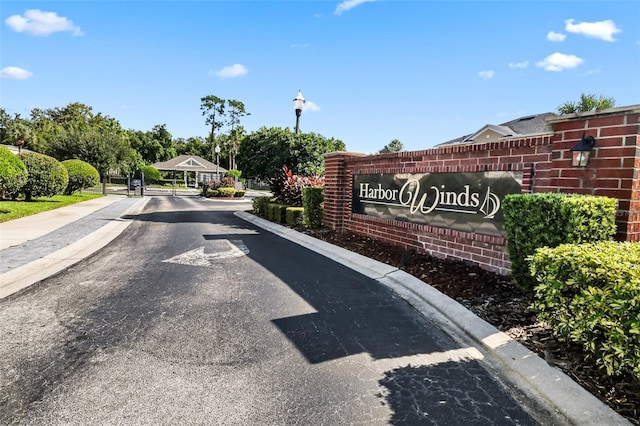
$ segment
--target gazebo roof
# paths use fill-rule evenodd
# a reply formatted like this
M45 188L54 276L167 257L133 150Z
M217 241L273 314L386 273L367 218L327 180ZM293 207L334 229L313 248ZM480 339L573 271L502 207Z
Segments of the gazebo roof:
M153 167L160 171L195 171L209 173L213 173L217 172L222 173L226 173L227 169L216 165L198 156L192 155L181 155L165 162L160 162L152 164Z

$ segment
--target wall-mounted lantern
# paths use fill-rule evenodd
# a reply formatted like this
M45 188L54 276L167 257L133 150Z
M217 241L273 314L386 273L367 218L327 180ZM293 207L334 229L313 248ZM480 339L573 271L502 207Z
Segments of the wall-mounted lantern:
M590 155L596 142L595 138L593 136L589 136L583 137L579 143L571 149L572 153L572 167L586 167L589 160Z

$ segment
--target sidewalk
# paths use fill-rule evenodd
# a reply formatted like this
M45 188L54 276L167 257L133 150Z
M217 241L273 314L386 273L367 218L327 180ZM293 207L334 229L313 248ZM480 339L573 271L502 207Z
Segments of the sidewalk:
M150 198L129 198L118 196L107 196L7 222L0 223L0 299L68 268L106 245L121 233L132 222L120 217L139 212Z
M457 302L397 268L370 259L244 212L236 212L237 216L257 226L303 246L357 271L387 286L463 344L474 347L482 354L492 372L518 391L522 399L553 414L554 420L547 424L614 425L630 425L628 421L600 401L559 370L469 311ZM137 215L151 198L125 198L118 196L108 196L93 200L0 224L0 299L62 271L94 253L120 235L132 221L122 216Z

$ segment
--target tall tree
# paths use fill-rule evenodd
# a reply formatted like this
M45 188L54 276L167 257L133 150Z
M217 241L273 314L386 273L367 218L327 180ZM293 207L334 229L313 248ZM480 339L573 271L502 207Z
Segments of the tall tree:
M71 127L64 130L50 141L49 152L51 156L59 160L74 159L80 159L94 166L103 177L112 170L129 166L132 160L132 148L115 132L98 128L81 128Z
M576 102L572 101L568 101L559 106L556 110L561 114L567 114L594 111L598 111L614 107L615 105L615 99L612 97L605 97L601 95L589 94L582 93L580 97L580 100Z
M313 133L304 133L296 134L288 128L269 128L264 127L246 136L240 145L238 156L238 167L246 177L265 180L272 179L280 173L283 166L287 166L293 173L307 176L324 174L324 154L330 152L344 150L345 146L343 142L337 139L329 138Z
M154 162L163 161L167 161L176 156L176 152L172 136L168 131L166 127L166 123L161 125L155 125L151 132L151 136L153 140L158 142L162 148L159 156Z
M404 147L401 141L397 139L393 139L390 143L384 146L378 153L381 154L389 153L400 152L404 150Z
M29 121L25 119L21 118L19 114L17 114L12 118L3 110L3 114L0 118L2 121L2 140L18 147L18 153L22 153L22 149L25 144L29 145L35 143L37 140L37 134L33 130Z
M215 156L214 152L215 142L215 131L224 125L225 108L226 102L225 100L214 95L209 95L201 98L201 104L200 108L205 119L205 123L211 126L211 131L209 136L211 160L215 162Z
M194 155L199 156L203 158L207 158L208 146L205 140L201 137L191 137L185 140L180 138L175 141L175 146L177 155Z
M231 128L230 133L230 137L227 144L227 152L229 156L229 169L236 169L236 163L235 158L237 154L241 140L241 138L244 134L244 128L242 132L238 132L241 117L249 115L251 114L246 111L244 103L236 100L228 100L227 103L229 110L229 116L228 123Z

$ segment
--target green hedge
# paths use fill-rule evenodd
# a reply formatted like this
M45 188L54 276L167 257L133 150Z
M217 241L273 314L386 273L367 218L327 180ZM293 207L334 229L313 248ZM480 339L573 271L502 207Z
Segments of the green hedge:
M323 225L323 211L322 204L324 200L324 187L305 187L302 191L302 199L304 211L304 224L311 229L320 229Z
M19 154L26 167L28 172L27 181L19 191L25 195L25 200L30 202L33 197L50 197L62 193L68 185L68 173L65 167L59 161L52 157L42 154L33 152Z
M173 186L175 180L171 179L163 178L154 182L156 183L154 184L165 186ZM185 183L184 179L176 179L175 182L176 187L185 187ZM145 184L147 184L150 182L147 182L145 177Z
M98 185L100 181L100 176L98 171L90 164L78 159L71 159L60 162L68 172L68 183L64 192L66 196L69 195L80 190Z
M268 218L268 206L271 201L270 197L262 196L264 197L257 197L253 199L253 213L258 216L264 218Z
M221 198L241 198L245 196L245 191L241 190L236 190L232 188L227 188L209 189L203 186L203 191L206 191L205 197L210 198L220 197ZM254 204L255 206L255 201Z
M26 184L28 176L27 168L22 160L8 149L6 147L0 146L0 197L3 193L8 194L12 194L16 193Z
M304 223L304 211L305 211L303 207L288 207L286 210L286 225L293 227L301 227Z
M537 248L546 247L554 247L566 243L592 242L612 239L616 231L615 218L617 207L617 200L612 198L566 194L514 194L506 196L503 202L504 224L507 237L507 250L510 258L512 278L517 286L526 291L531 291L536 284L530 273L528 257L534 254Z
M234 197L236 191L235 188L222 187L217 189L220 195L220 197Z
M268 208L268 214L267 219L276 223L282 224L286 223L286 210L289 206L281 204L275 203L269 203Z
M640 243L597 242L578 245L565 244L557 247L539 249L531 259L531 271L538 284L535 288L535 300L534 307L538 312L539 319L550 324L560 338L581 344L595 357L597 364L611 375L628 372L640 379Z

